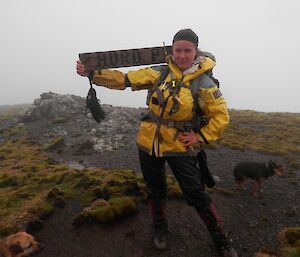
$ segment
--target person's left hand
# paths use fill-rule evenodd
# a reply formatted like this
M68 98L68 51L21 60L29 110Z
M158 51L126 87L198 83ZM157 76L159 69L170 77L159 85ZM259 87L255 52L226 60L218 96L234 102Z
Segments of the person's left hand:
M90 73L86 70L85 66L81 63L82 62L78 60L76 64L76 69L78 74L84 77L88 76L89 74Z
M199 143L199 141L197 135L194 131L189 131L191 132L181 132L178 136L178 140L182 142L183 143L185 147L190 147L188 146L193 145Z

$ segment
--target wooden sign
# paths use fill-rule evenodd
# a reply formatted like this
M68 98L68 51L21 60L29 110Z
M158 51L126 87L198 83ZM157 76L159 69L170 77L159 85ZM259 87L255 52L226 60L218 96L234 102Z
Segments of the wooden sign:
M164 47L159 47L143 48L122 50L99 52L87 53L83 53L79 54L79 59L85 66L88 71L112 68L126 67L144 65L164 63L166 62L165 49L169 55L171 52L171 46Z

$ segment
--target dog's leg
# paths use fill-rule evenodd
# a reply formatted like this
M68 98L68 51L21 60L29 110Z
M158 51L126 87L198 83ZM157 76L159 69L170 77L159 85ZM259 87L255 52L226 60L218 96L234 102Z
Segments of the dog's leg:
M266 179L261 179L260 182L259 193L262 198L263 195L263 189L266 183Z
M236 189L241 190L241 182L239 181L235 181Z
M245 190L245 184L244 186L245 182L245 178L241 179L243 180L235 180L235 182L237 189L242 191Z
M245 176L241 182L241 189L243 190L247 189L245 187L246 180Z
M258 186L258 197L260 197L261 199L262 195L262 185L263 183L261 179L257 182Z
M258 197L257 188L258 190L259 185L258 181L254 180L253 185L253 192L252 193L254 197Z

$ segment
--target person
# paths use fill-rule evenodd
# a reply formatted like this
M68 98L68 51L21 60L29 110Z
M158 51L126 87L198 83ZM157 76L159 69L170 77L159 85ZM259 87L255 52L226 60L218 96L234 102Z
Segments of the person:
M165 163L167 162L179 184L187 204L193 206L206 225L211 236L218 256L237 256L230 240L226 237L221 219L211 198L205 190L199 170L197 156L198 150L196 146L202 146L218 139L229 123L229 116L226 103L218 87L208 74L215 67L215 62L198 49L198 36L190 29L182 29L175 33L172 44L172 55L167 56L167 68L160 65L143 68L125 73L117 70L108 69L89 73L81 62L77 61L77 73L82 76L90 76L93 84L113 89L124 89L129 86L133 90L149 89L148 105L149 113L142 119L137 136L137 143L142 174L149 191L148 195L149 205L154 227L153 236L154 246L159 250L167 249L168 225L166 210L166 204L167 190L165 170ZM205 122L198 117L196 109L200 109L205 116ZM196 84L197 91L196 99L191 87Z

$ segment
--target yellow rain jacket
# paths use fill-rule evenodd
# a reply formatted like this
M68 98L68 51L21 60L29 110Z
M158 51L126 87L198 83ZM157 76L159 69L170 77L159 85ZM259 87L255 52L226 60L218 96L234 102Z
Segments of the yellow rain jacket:
M193 111L194 101L192 93L189 87L191 81L213 68L215 64L210 58L205 57L205 59L191 71L184 75L176 65L171 60L168 65L170 72L166 78L164 83L157 85L163 96L163 105L156 104L159 97L155 89L150 97L149 108L152 113L164 120L178 122L191 120L193 116ZM187 148L177 139L178 129L171 127L166 124L162 124L158 125L155 121L146 120L141 122L137 138L137 143L140 149L152 155L153 154L158 157L168 156L189 155L195 155L194 147ZM210 83L206 83L206 85L199 85L199 98L198 103L208 120L208 124L200 128L202 136L198 132L199 144L206 144L203 135L208 143L217 140L229 123L229 117L226 103L217 85L210 79ZM151 89L159 78L161 72L154 68L149 67L134 71L130 71L126 74L116 70L103 70L100 72L95 72L92 80L94 84L104 86L111 89L125 89L125 81L130 82L132 90ZM166 84L178 83L180 81L180 89L177 95L172 95ZM176 112L170 113L174 103L174 97L178 105Z

